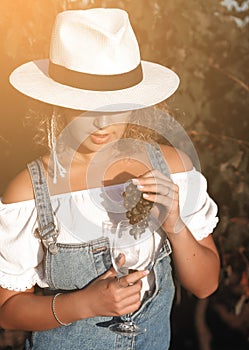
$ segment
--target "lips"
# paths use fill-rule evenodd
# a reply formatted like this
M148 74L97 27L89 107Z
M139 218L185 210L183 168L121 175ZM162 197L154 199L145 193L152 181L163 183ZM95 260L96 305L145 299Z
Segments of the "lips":
M103 144L108 142L110 138L110 134L105 134L95 133L90 135L91 141L96 144Z

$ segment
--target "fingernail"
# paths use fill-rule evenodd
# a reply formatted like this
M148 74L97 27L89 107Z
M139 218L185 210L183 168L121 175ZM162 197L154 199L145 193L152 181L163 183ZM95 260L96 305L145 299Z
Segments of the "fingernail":
M151 272L149 270L145 270L143 273L145 276L149 274Z
M143 197L145 198L149 198L149 195L147 193L143 193Z
M131 180L134 185L139 185L139 180L135 178L136 179L133 179Z

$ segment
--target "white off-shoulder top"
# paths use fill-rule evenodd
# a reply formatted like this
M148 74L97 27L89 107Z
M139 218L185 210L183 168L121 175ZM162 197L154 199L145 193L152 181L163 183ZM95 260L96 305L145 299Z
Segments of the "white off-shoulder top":
M37 219L37 213L34 199L20 202L8 204L0 203L0 285L4 288L17 291L23 291L37 284L41 287L48 287L45 280L42 261L44 253L40 239L35 236L35 230L38 226ZM102 195L103 189L99 188L79 191L51 196L52 207L55 213L57 223L59 230L58 242L63 243L75 243L84 242L98 238L102 235L102 222L109 219L108 213L102 203ZM172 181L179 186L180 208L181 217L183 221L192 233L196 240L200 240L212 233L218 221L217 212L217 206L207 193L207 182L204 176L194 168L193 170L179 173L171 174ZM158 247L160 244L159 234L156 241Z

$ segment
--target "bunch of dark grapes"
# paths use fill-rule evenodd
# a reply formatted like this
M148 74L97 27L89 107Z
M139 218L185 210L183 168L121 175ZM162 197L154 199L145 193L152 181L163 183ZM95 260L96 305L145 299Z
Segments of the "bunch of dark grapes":
M129 221L129 223L133 225L133 227L130 231L131 236L133 234L136 240L141 234L145 232L145 231L148 226L148 222L150 211L154 203L143 198L142 192L138 190L136 186L131 182L126 188L122 195L123 196L124 206L127 209L126 216Z

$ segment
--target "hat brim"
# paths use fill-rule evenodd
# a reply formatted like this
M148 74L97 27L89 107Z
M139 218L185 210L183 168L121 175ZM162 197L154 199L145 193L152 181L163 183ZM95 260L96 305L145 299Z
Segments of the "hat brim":
M154 105L170 97L176 90L179 84L179 78L175 72L168 68L158 64L146 61L141 62L143 70L143 80L138 84L132 87L120 90L112 91L96 91L84 90L60 84L49 77L48 72L49 59L43 59L30 62L24 64L15 69L10 76L10 83L20 92L34 99L50 104L77 110L93 110L109 112L118 112L139 109Z

